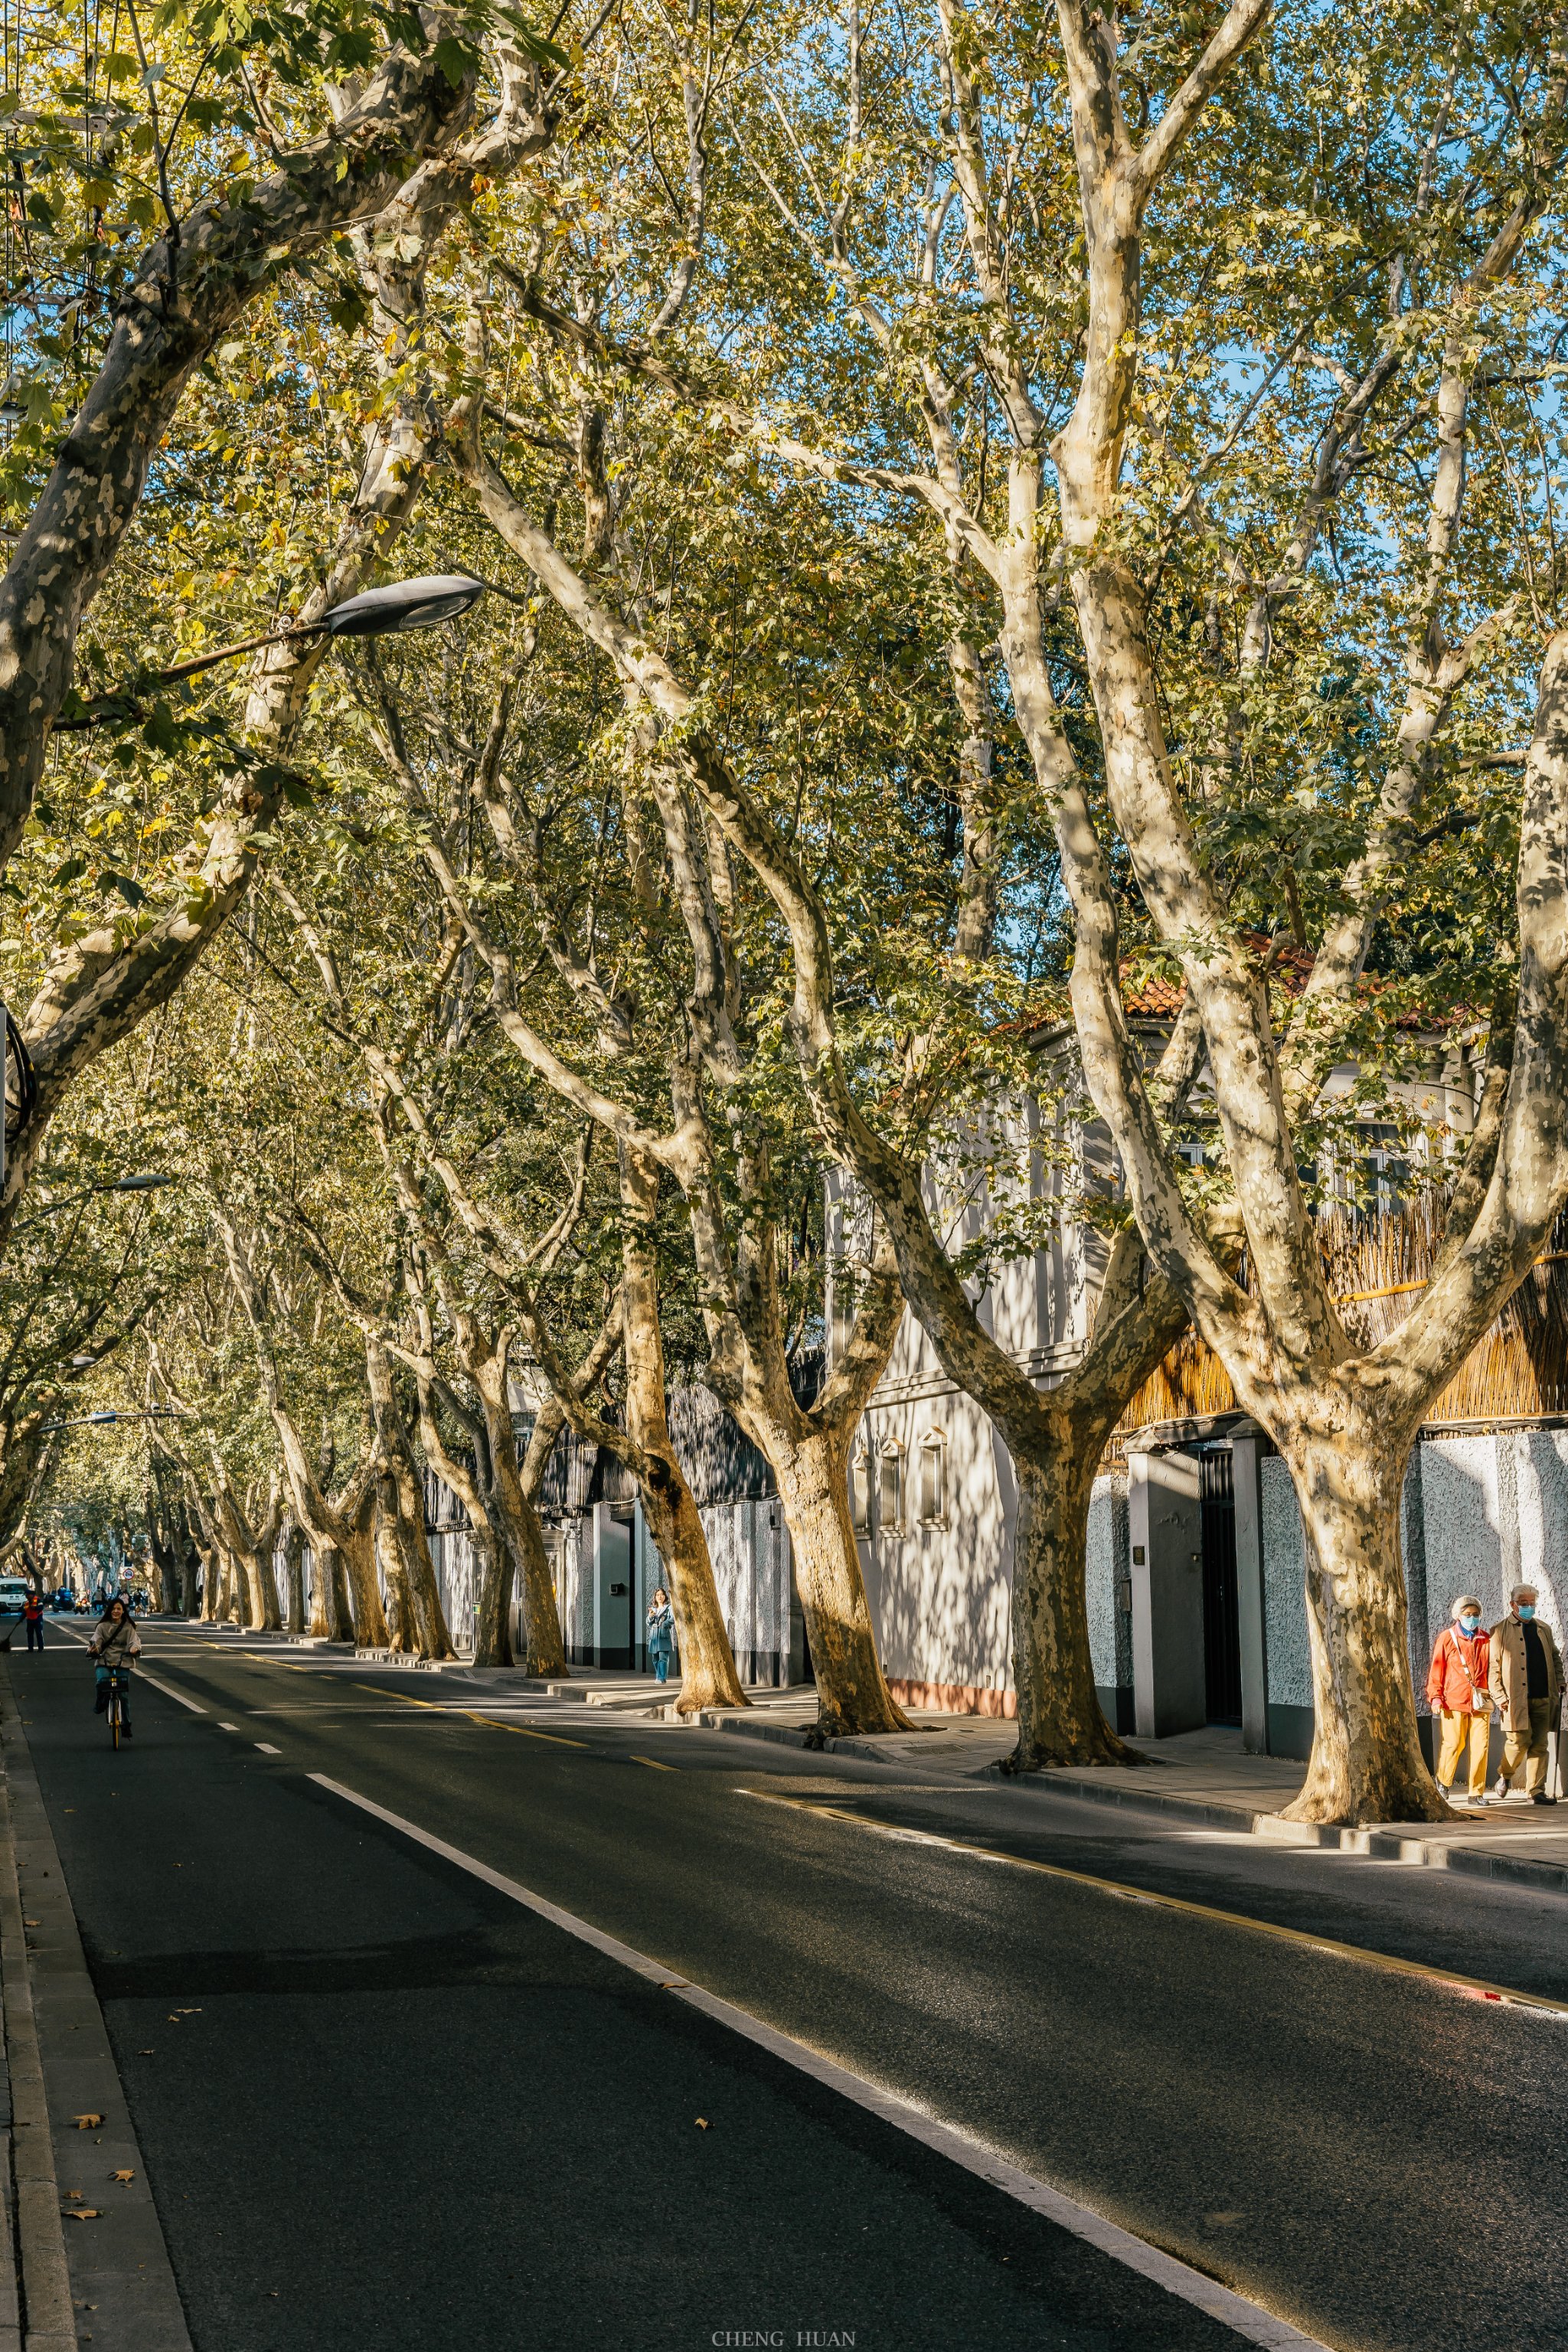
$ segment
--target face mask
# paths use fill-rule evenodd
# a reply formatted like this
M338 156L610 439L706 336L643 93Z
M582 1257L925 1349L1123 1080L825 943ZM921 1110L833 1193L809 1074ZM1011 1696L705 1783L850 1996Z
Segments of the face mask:
M1521 1603L1518 1607L1518 1614L1521 1622L1528 1622L1532 1621L1535 1615L1535 1608L1533 1604Z
M1480 1620L1478 1615L1465 1614L1459 1621L1462 1631L1467 1634L1472 1635L1479 1630Z

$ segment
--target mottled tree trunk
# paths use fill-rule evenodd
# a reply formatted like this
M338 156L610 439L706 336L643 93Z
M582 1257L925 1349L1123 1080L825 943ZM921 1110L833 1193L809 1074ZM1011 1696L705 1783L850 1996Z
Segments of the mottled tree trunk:
M183 1523L178 1540L181 1558L182 1599L183 1613L188 1621L199 1618L202 1607L201 1576L202 1555L187 1523Z
M719 1598L705 1530L692 1493L674 1451L668 1428L656 1254L653 1237L658 1183L658 1164L623 1145L619 1155L623 1219L623 1347L626 1375L626 1422L630 1457L649 1531L660 1557L675 1621L683 1678L676 1704L679 1715L689 1716L707 1706L742 1707L747 1705Z
M785 1440L780 1433L769 1452L794 1551L795 1575L811 1649L819 1702L818 1737L890 1733L913 1727L888 1689L878 1654L849 1509L847 1485L848 1433L815 1432L804 1439Z
M513 1560L493 1521L486 1514L482 1521L469 1513L469 1538L476 1560L475 1592L474 1664L509 1667L515 1663L510 1636L510 1602L514 1579Z
M1400 1515L1405 1462L1353 1432L1298 1439L1284 1450L1301 1512L1306 1552L1306 1595L1315 1709L1314 1738L1305 1784L1284 1815L1302 1822L1358 1824L1450 1818L1420 1749L1409 1657L1406 1601L1400 1537Z
M312 1565L309 1631L313 1637L337 1642L353 1638L353 1631L345 1569L339 1547L311 1538Z
M651 1451L646 1457L638 1485L648 1531L658 1553L675 1618L682 1675L676 1707L683 1717L710 1706L736 1708L750 1705L740 1679L715 1581L705 1530L690 1487L671 1456Z
M455 1655L426 1534L423 1485L416 1468L396 1396L391 1360L378 1338L366 1333L367 1378L378 1437L388 1465L389 1567L394 1563L403 1590L399 1646L428 1659L449 1659Z
M387 1624L387 1646L395 1654L416 1654L417 1648L405 1562L399 1547L395 1507L388 1481L378 1482L374 1518L374 1550Z
M389 1635L376 1567L374 1520L375 1507L375 1480L370 1480L353 1521L344 1519L340 1554L346 1573L353 1614L353 1638L359 1648L384 1648L389 1646Z
M252 1611L251 1622L258 1630L279 1631L282 1619L276 1576L271 1538L258 1547L250 1564Z
M1090 1650L1085 1574L1089 1518L1100 1452L1064 1427L1059 1444L1042 1458L1014 1461L1017 1495L1012 1601L1012 1647L1018 1727L1017 1746L1002 1769L1011 1773L1092 1764L1122 1765L1142 1761L1137 1751L1129 1749L1107 1722L1099 1700Z
M468 1366L483 1412L490 1471L489 1499L510 1560L497 1565L501 1573L476 1621L476 1663L481 1636L497 1654L493 1663L505 1663L511 1651L509 1625L511 1570L516 1573L523 1654L518 1662L529 1675L560 1679L568 1675L558 1602L536 1500L552 1444L542 1444L536 1463L531 1443L531 1473L519 1463L503 1355L494 1354ZM552 1427L560 1427L556 1412L547 1405L545 1413Z
M297 1522L291 1518L286 1523L281 1538L284 1554L287 1591L283 1612L285 1629L292 1633L302 1633L305 1630L303 1568L304 1534Z

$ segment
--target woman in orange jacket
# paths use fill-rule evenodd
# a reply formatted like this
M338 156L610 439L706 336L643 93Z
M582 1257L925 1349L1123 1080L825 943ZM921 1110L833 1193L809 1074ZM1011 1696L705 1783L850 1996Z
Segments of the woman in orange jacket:
M1453 1602L1450 1624L1440 1633L1434 1648L1426 1683L1426 1696L1441 1725L1441 1746L1436 1778L1447 1791L1464 1759L1468 1764L1468 1792L1471 1801L1481 1801L1485 1793L1490 1725L1489 1686L1489 1639L1481 1627L1481 1603L1472 1595L1463 1595Z

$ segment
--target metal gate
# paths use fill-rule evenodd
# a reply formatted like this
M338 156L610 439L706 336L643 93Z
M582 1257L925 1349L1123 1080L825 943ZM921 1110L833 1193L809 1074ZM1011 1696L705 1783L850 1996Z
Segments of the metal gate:
M1232 1453L1228 1448L1216 1448L1199 1454L1206 1716L1208 1722L1239 1726L1242 1719L1240 1636Z

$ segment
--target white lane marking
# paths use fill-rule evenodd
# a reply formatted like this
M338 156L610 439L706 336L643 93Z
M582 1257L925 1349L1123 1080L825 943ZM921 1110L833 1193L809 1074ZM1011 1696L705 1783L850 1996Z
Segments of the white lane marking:
M216 1727L230 1732L237 1732L240 1727L232 1722L219 1720Z
M204 1715L209 1711L159 1677L143 1669L137 1669L143 1681L164 1695L169 1696L192 1712ZM68 1633L70 1638L79 1642L84 1648L88 1646L88 1637L81 1635L74 1628L56 1627L58 1631Z
M282 1751L275 1746L263 1742L257 1742L256 1746L260 1752L271 1756L279 1756Z
M191 1711L202 1715L207 1714L207 1709L160 1678L144 1670L141 1670L141 1679Z
M1154 2247L957 2129L927 2116L902 2099L704 1989L327 1775L312 1772L308 1779L479 1879L533 1913L782 2059L1180 2299L1201 2309L1266 2352L1331 2352L1327 2347L1255 2303Z

